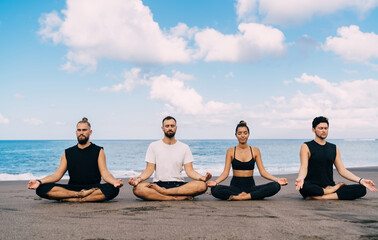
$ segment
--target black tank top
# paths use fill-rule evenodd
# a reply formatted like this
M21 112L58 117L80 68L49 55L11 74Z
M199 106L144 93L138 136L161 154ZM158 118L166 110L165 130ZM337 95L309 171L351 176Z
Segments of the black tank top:
M92 184L98 184L101 180L101 176L98 165L98 159L99 153L102 148L92 143L87 148L81 149L76 145L72 147L65 150L65 154L67 161L67 166L68 172L70 177L69 184L79 185Z
M254 158L253 157L252 149L250 146L251 156L252 154L251 160L250 160L247 162L243 162L235 158L236 148L235 146L234 151L234 158L231 164L232 164L233 171L234 170L254 170L255 162Z
M310 151L311 155L309 159L307 176L304 180L318 185L322 187L331 186L335 185L333 178L333 166L336 156L336 145L331 143L326 142L326 145L321 145L313 140L305 143L308 147Z

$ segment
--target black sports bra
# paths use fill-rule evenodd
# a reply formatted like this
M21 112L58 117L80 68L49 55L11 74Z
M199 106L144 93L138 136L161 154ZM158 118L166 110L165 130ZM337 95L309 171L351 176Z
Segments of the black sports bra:
M236 150L236 146L234 149L234 158L231 164L232 164L233 171L234 170L254 170L255 162L254 158L253 157L252 148L250 147L252 158L247 162L243 162L239 160L238 161L235 157Z

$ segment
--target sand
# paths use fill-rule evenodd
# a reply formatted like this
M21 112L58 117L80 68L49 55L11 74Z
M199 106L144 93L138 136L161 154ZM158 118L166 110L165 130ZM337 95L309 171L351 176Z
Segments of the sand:
M211 196L209 190L203 195L196 197L194 201L170 202L151 202L139 200L132 194L131 186L126 185L122 188L118 197L111 201L99 203L63 203L40 199L33 190L27 190L27 181L0 181L0 239L378 239L378 192L368 192L364 198L352 201L305 201L295 189L294 182L297 174L283 175L289 179L289 185L282 188L278 194L270 198L259 201L229 202L217 200ZM378 184L378 166L369 168L356 168L351 171L358 176L368 178ZM255 177L256 184L267 183L260 177ZM342 181L341 177L335 172L335 181ZM352 183L346 180L347 185Z

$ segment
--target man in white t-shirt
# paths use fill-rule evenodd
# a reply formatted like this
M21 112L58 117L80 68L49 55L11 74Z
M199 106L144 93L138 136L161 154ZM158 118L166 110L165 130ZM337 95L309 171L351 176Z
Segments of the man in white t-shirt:
M147 163L145 170L136 178L130 178L128 182L134 187L133 191L136 196L145 200L191 200L195 196L199 195L207 191L207 187L206 182L213 176L209 173L203 176L194 170L192 163L194 160L189 146L175 139L175 134L177 129L175 117L167 116L162 120L162 129L164 133L164 137L163 139L150 144L147 151L145 160ZM181 174L183 166L188 177L189 177L196 181L185 182ZM153 182L155 183L141 183L150 177L155 171Z

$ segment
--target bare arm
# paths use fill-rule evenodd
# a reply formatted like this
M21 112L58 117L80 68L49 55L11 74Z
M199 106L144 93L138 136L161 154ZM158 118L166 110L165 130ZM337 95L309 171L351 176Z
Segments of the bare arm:
M113 185L115 187L122 187L123 185L123 183L121 179L116 180L112 174L108 171L106 164L106 157L104 152L103 149L101 149L99 154L98 161L99 170L101 175L105 182L106 182Z
M307 175L309 158L310 158L310 152L308 147L306 144L302 144L300 151L300 163L301 163L298 176L295 183L296 187L296 190L298 190L302 189L304 182L304 180Z
M203 176L194 170L193 167L192 162L191 162L189 163L184 164L184 168L187 175L194 180L203 181L205 182L209 180L212 176L208 171L205 176Z
M139 184L140 182L144 181L150 177L153 173L155 170L155 164L147 162L147 164L145 170L136 178L131 177L128 182L130 185L135 186Z
M253 153L257 166L262 177L272 181L276 181L281 185L287 185L287 179L285 178L277 178L273 176L265 170L262 160L260 151L257 147L253 147Z
M213 187L225 180L229 175L230 170L231 166L233 152L233 148L230 148L227 150L225 162L225 166L223 171L221 175L214 181L209 181L207 185L210 187Z
M303 188L304 180L307 175L309 158L310 158L310 152L308 147L306 144L302 144L300 151L300 163L301 163L298 176L295 183L296 187L296 190L299 190Z
M55 173L45 177L45 178L40 179L41 183L39 181L35 180L30 180L28 184L28 188L31 189L37 189L42 182L42 184L49 183L53 183L59 181L63 176L67 170L67 161L65 155L65 153L62 154L60 165Z
M351 172L345 168L341 159L341 156L338 148L336 146L336 156L335 161L334 163L337 170L341 176L351 181L362 184L363 185L367 188L372 191L376 191L378 190L373 187L375 186L374 182L368 179L359 178Z

